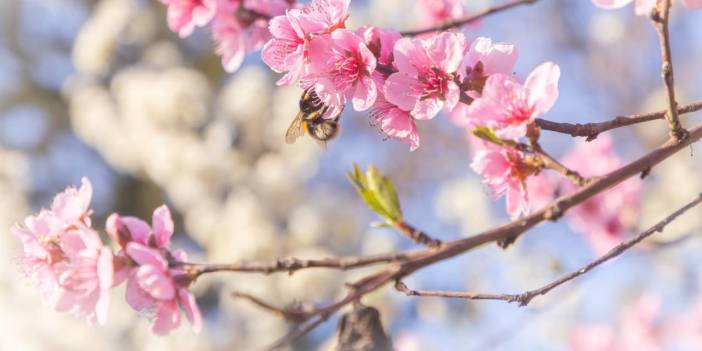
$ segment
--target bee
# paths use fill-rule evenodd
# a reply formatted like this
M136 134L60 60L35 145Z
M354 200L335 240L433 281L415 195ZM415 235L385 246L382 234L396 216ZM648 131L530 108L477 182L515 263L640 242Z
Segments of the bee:
M285 137L286 144L291 144L306 133L312 138L324 149L328 141L338 136L340 129L340 125L339 121L343 109L331 118L324 118L331 107L323 103L313 88L308 88L303 93L300 99L299 104L300 110L286 132Z

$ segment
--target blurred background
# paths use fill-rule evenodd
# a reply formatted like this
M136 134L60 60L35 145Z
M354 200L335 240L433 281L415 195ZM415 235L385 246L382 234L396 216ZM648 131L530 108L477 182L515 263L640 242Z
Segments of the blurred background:
M405 144L384 139L364 114L345 111L342 135L323 152L309 139L285 146L283 135L296 113L299 87L275 88L276 76L253 54L236 74L225 74L205 29L182 41L167 29L164 5L148 0L1 0L0 5L0 228L7 228L0 239L0 350L78 350L88 345L97 350L248 350L261 348L288 331L291 325L249 303L230 298L233 290L251 293L281 307L296 301L326 303L343 293L343 283L370 271L344 272L317 270L267 276L222 273L201 278L193 288L206 316L206 328L197 336L185 325L167 337L152 336L147 319L128 309L121 291L115 293L106 327L88 327L84 322L41 306L37 292L20 273L15 261L20 243L9 234L9 228L28 214L49 205L53 195L86 175L94 182L94 226L103 229L105 218L112 212L149 218L154 207L166 202L176 214L176 246L187 250L194 261L229 262L244 259L268 259L291 255L304 258L381 253L410 248L414 245L390 230L370 228L373 217L344 177L353 162L376 165L396 182L407 221L443 240L457 239L507 221L503 201L493 201L472 170L464 131L442 117L420 124L421 148L411 153ZM367 297L364 302L380 309L384 323L399 350L569 350L580 331L599 328L599 337L632 329L660 339L659 349L702 350L702 241L695 236L702 226L702 210L696 208L649 242L601 268L520 308L513 304L407 297L388 287ZM514 43L521 53L515 71L522 77L547 59L561 65L560 100L545 118L558 121L585 122L609 119L617 115L660 110L665 106L660 80L658 42L648 19L634 16L632 6L616 11L600 11L588 1L542 1L488 18L464 30L469 39L480 35ZM405 281L411 288L516 293L537 287L593 259L594 253L585 238L561 222L541 225L504 252L493 244L421 271ZM666 161L647 178L636 228L646 228L693 198L702 188L697 146ZM678 97L682 105L702 98L702 13L685 10L677 3L672 12L671 31ZM398 0L352 1L349 28L369 24L402 29L419 28L414 12L414 1ZM665 122L657 121L612 133L621 158L631 161L667 138ZM332 319L306 337L295 349L324 351L331 346L337 319ZM544 147L560 157L574 144L570 137L543 132ZM491 5L491 1L465 1L468 14ZM687 334L660 331L678 321L692 330ZM683 118L688 126L697 119L693 113ZM700 344L689 343L690 335L700 337ZM641 305L647 313L632 313Z

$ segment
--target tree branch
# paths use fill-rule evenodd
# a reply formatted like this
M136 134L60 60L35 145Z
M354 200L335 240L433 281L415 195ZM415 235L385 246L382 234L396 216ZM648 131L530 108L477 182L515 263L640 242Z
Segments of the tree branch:
M574 137L587 137L588 141L594 140L600 133L610 130L631 125L665 118L667 110L650 113L625 116L619 116L611 120L603 122L581 124L561 123L540 119L535 120L536 125L542 129L570 135ZM702 100L694 103L683 106L677 109L679 115L691 113L702 109Z
M413 256L407 252L401 252L399 253L374 255L367 256L336 257L317 259L303 259L292 257L279 258L273 261L244 261L226 264L190 263L189 262L179 263L190 274L195 278L203 274L223 271L249 273L260 273L269 274L279 272L286 272L291 274L300 269L317 268L326 268L344 270L358 268L378 264L404 261Z
M440 240L432 238L431 236L424 232L403 221L395 224L395 229L405 236L409 238L417 243L424 245L431 248L435 248L441 246L442 242Z
M687 136L687 132L680 124L677 108L677 104L675 96L673 67L668 23L669 21L670 0L664 0L658 2L656 7L651 16L655 28L658 34L659 42L661 50L661 73L667 94L667 102L668 104L666 116L669 126L671 135L679 140L683 139Z
M620 255L646 238L658 232L662 232L664 228L678 217L697 205L702 202L702 194L699 194L697 198L685 205L645 231L634 237L621 243L599 258L575 271L564 275L556 280L540 288L532 290L519 294L498 294L467 292L453 291L439 291L411 290L402 282L398 280L395 285L396 290L404 293L409 296L440 297L469 299L474 300L499 300L509 302L518 302L520 306L525 306L530 303L533 298L540 295L544 295L557 287L586 273L609 260Z
M439 247L434 249L430 248L418 251L407 253L407 260L377 273L372 274L349 285L351 289L344 298L317 311L319 317L312 321L308 321L284 337L275 344L273 349L294 341L314 328L310 324L318 325L349 303L360 300L363 296L380 288L391 282L395 282L421 269L438 262L446 260L488 243L497 241L500 246L505 247L515 241L520 235L538 224L548 220L554 221L561 217L567 210L618 184L631 177L651 168L696 141L702 138L702 125L698 125L690 131L689 137L683 140L672 139L638 159L604 176L594 179L573 193L566 196L562 196L540 210L525 217L470 237L446 242Z
M450 21L440 25L418 30L401 32L401 36L414 36L437 31L444 31L452 28L459 27L478 20L484 17L515 7L522 5L530 5L540 0L515 0L489 8L481 12L474 15L464 17L456 20Z

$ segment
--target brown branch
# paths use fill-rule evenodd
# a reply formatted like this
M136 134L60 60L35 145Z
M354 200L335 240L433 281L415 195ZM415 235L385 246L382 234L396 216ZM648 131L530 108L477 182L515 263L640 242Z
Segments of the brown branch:
M437 31L444 31L453 28L460 27L462 26L478 20L482 18L508 9L522 5L530 5L540 0L514 0L509 2L489 8L479 13L444 23L440 25L418 30L401 32L401 35L406 36L414 36Z
M533 144L533 150L539 157L544 167L548 168L557 172L561 174L570 180L574 185L578 186L582 186L586 184L587 179L582 176L577 172L567 167L558 161L545 151L544 151L538 143Z
M244 261L228 264L189 263L178 263L194 277L208 273L228 271L228 272L259 273L269 274L279 272L286 272L291 274L300 269L317 268L326 268L344 270L358 268L377 264L397 262L409 259L412 255L407 252L402 252L398 253L367 256L336 257L317 259L303 259L292 257L280 258L273 261Z
M273 314L281 317L288 321L303 322L313 316L314 316L316 311L302 308L301 306L295 306L283 308L279 308L268 303L250 294L241 292L232 292L231 295L234 298L240 298L246 300L259 307Z
M417 243L424 245L431 248L435 248L441 246L442 242L439 240L433 238L424 232L410 225L403 221L395 224L395 229L405 236L409 238Z
M678 217L697 205L702 202L702 194L699 194L697 198L685 205L645 231L634 237L621 243L610 250L604 255L575 271L564 275L556 280L542 287L519 294L498 294L452 291L439 291L411 290L402 282L398 280L395 286L397 290L409 296L439 297L458 298L476 300L499 300L509 302L518 302L520 306L525 306L530 303L533 298L540 295L545 295L555 288L588 272L611 259L620 255L646 238L658 232L662 232L664 228Z
M667 108L666 119L669 125L671 136L679 140L684 139L687 135L687 131L681 126L678 114L675 95L673 65L670 43L669 28L668 24L669 20L669 13L671 2L670 0L658 1L656 8L652 13L651 17L657 32L661 51L661 73L667 94Z
M293 331L278 342L273 346L279 347L291 342L304 335L311 330L310 323L320 324L330 316L351 302L358 301L365 295L382 287L389 283L397 281L423 268L448 259L491 242L498 242L501 246L505 247L516 240L518 236L540 223L549 220L555 221L559 218L569 209L618 184L631 177L651 168L696 141L702 138L702 125L698 125L690 131L689 137L683 140L672 139L638 159L602 177L594 179L573 193L555 200L544 208L525 217L470 237L446 242L441 246L435 249L428 249L407 253L407 260L400 262L399 266L394 266L368 276L350 285L351 289L343 299L318 310L319 318L312 322L308 322Z
M594 140L599 134L609 130L636 124L665 118L667 110L649 113L625 116L619 116L611 120L603 122L581 124L561 123L540 119L535 120L536 125L542 129L570 135L574 137L587 137L588 141ZM702 110L702 101L698 101L678 108L677 111L680 115Z

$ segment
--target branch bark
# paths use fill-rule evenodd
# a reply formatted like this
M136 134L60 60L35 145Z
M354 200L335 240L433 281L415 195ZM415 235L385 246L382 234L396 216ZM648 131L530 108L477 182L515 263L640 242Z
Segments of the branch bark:
M397 290L410 296L458 298L476 300L499 300L509 302L518 302L520 306L525 306L530 303L532 299L540 295L545 295L557 287L590 271L600 265L620 255L646 238L658 232L662 232L667 225L686 212L702 202L702 194L699 194L697 198L685 205L645 231L632 238L621 243L609 251L604 255L577 270L564 275L556 280L539 288L519 294L500 294L453 291L438 291L416 290L409 289L404 283L398 280L394 286Z
M443 31L465 25L478 20L484 17L515 7L522 5L530 5L540 0L515 0L489 8L481 12L474 15L468 16L436 26L418 30L400 32L402 36L414 36L439 31Z
M536 119L535 122L537 126L544 130L567 134L574 137L586 137L588 141L594 140L600 133L614 129L627 126L665 118L668 110L663 110L655 112L642 114L623 116L619 116L611 120L603 122L580 124L566 123L562 123L541 119ZM702 109L702 101L698 101L678 108L677 111L679 115L691 113Z
M651 17L657 32L661 51L661 73L666 91L667 102L668 106L666 115L665 116L669 126L671 136L679 140L684 139L687 135L687 131L681 126L678 114L676 98L675 97L674 78L672 57L670 44L669 27L669 13L671 2L670 0L658 1L656 8L653 12Z

